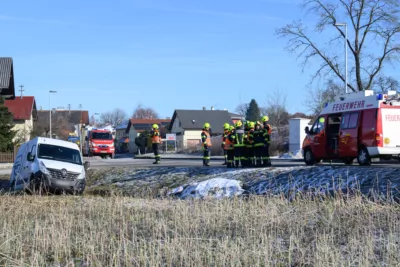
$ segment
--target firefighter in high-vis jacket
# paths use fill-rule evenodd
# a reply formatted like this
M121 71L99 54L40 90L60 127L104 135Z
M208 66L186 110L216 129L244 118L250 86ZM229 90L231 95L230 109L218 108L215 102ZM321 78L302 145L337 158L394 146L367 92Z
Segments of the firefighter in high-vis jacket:
M248 167L252 167L255 165L254 160L255 162L254 145L254 133L255 123L253 122L249 122L248 124L248 128L246 141L247 155L247 161Z
M226 136L224 145L224 149L227 153L227 167L229 168L233 168L234 166L234 144L233 144L231 136L232 136L234 128L233 126L229 126L227 135Z
M249 125L250 121L245 121L244 124L244 146L242 154L243 154L243 167L247 167L249 164L249 159L247 146L248 144L248 137Z
M224 157L224 163L221 165L227 165L227 150L225 148L225 144L227 136L228 135L230 126L229 123L225 123L223 126L224 132L222 136L222 140L221 147L223 149Z
M266 166L271 166L271 162L269 153L269 149L272 129L271 128L270 124L268 124L269 118L268 116L263 116L261 119L261 120L263 124L263 131L264 145L262 153L262 156L263 166L268 167Z
M237 121L235 124L235 128L232 133L229 137L229 140L233 143L234 149L234 159L235 167L238 168L240 163L241 166L244 167L246 158L244 154L245 146L244 140L245 138L245 134L243 125L242 121Z
M253 135L253 139L255 159L255 166L257 167L261 167L262 165L262 156L265 142L263 134L263 128L261 122L257 121L255 127Z
M152 143L152 147L154 154L155 158L155 162L152 163L154 164L160 164L160 160L161 158L159 152L159 147L161 143L161 135L159 131L159 127L157 124L153 124L152 126L152 130L150 133L150 135Z
M202 144L203 152L203 166L211 166L209 165L210 161L210 154L212 146L211 139L211 135L210 137L211 132L211 128L210 124L206 122L203 127L203 129L201 135Z

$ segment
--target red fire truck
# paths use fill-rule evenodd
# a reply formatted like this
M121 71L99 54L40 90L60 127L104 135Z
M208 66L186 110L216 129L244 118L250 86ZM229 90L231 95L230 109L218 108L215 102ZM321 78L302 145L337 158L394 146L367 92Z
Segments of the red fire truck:
M92 129L87 131L87 135L85 138L85 143L84 154L91 156L109 156L113 159L115 154L114 139L112 134L109 130L99 129Z
M352 164L355 158L360 165L371 165L371 158L381 158L388 159L394 156L400 156L400 99L396 91L390 91L386 94L376 94L371 90L367 90L359 93L339 95L334 102L326 104L322 111L310 129L308 126L305 130L307 135L302 144L304 160L307 165L313 165L319 162L323 159L340 159L347 164Z

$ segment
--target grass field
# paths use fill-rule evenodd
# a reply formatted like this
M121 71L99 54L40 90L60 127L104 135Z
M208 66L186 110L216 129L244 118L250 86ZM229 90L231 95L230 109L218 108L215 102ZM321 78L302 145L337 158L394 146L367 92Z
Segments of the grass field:
M114 196L104 198L93 196L76 197L72 196L14 196L2 195L0 202L0 266L7 266L395 266L400 264L400 210L398 204L368 202L360 197L344 200L339 198L322 200L299 199L291 202L277 197L252 197L248 199L185 201L162 199L131 198Z

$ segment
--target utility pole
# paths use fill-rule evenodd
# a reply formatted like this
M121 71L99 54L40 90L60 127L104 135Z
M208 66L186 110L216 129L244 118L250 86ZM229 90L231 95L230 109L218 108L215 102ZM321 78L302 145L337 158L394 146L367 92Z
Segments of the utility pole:
M20 86L20 90L19 90L21 94L20 96L21 100L23 96L23 91L26 91L22 88L24 88L24 85L20 85L19 88Z
M57 93L57 91L51 90L49 92L49 138L52 138L52 122L51 120L52 116L52 112L50 100L51 93Z

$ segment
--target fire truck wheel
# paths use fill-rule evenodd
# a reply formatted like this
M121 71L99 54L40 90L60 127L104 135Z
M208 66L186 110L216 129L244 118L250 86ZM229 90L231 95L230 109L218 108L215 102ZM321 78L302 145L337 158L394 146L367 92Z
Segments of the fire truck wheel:
M304 154L304 160L307 166L308 165L314 165L315 163L315 158L311 150L309 149L307 149Z
M368 151L366 147L363 146L359 148L357 159L358 163L363 166L367 166L371 164L371 159L369 155Z

